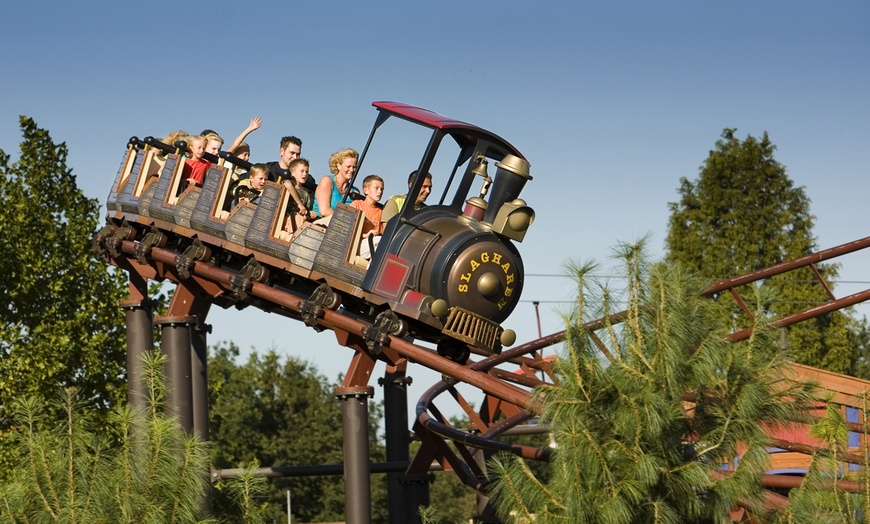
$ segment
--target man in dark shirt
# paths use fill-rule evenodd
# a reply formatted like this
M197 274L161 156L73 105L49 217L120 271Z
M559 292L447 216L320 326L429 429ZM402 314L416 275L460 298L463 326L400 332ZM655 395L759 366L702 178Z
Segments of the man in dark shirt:
M302 141L298 137L292 136L286 136L281 139L279 151L279 159L266 164L269 169L269 180L275 182L281 183L290 179L289 166L292 161L300 157L302 146ZM303 185L312 192L316 191L317 183L309 173Z

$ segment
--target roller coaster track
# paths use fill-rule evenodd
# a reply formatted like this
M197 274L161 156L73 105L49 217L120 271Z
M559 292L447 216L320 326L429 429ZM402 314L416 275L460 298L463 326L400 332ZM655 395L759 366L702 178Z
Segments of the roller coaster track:
M485 494L487 477L480 453L507 452L531 460L548 460L553 450L517 445L503 441L504 436L521 427L528 428L540 409L532 403L530 392L532 388L555 380L549 362L540 356L541 350L562 342L566 332L559 332L492 355L471 347L472 357L464 365L440 356L436 351L391 334L379 331L370 323L343 313L338 306L312 308L310 298L254 280L246 280L240 285L239 272L217 266L205 260L184 260L180 253L154 246L142 247L141 243L115 231L94 239L109 262L131 274L131 296L135 280L164 279L190 286L214 300L230 295L257 297L257 308L267 304L271 311L304 321L313 327L333 330L340 344L355 350L342 387L365 387L377 359L402 370L408 362L424 366L441 374L443 378L424 393L417 403L414 430L423 444L407 469L408 474L426 474L436 461L443 469L454 472L467 485ZM830 290L817 269L816 264L870 247L870 237L862 239L737 277L714 283L703 292L713 298L727 291L750 315L739 294L740 287L773 276L809 267L826 291L827 299L802 311L774 320L774 326L787 326L869 300L870 289L839 298ZM471 420L471 430L452 427L435 403L449 398L458 404ZM782 475L766 475L762 481L769 488L794 487L800 484L801 478ZM470 385L485 396L477 409L455 388L459 383ZM811 454L817 448L798 442L775 438L774 443L782 449ZM824 372L803 366L795 366L798 378L817 377ZM786 498L768 491L767 500L772 507L787 504ZM862 453L845 453L840 458L846 462L864 462ZM750 337L751 330L742 330L728 337L732 342ZM591 333L605 325L602 319L586 325ZM851 422L849 430L866 433L864 426ZM620 322L625 315L621 313L610 317L610 322ZM837 484L844 489L858 489L847 482ZM546 427L530 425L544 433ZM605 357L608 350L600 344ZM735 520L745 518L736 513Z

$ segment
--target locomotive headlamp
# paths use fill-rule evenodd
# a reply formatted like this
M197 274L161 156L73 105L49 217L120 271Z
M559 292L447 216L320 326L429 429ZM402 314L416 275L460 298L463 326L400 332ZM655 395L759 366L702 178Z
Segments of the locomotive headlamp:
M493 223L492 232L519 242L522 241L528 228L533 222L535 217L535 213L533 209L527 206L525 201L521 199L516 199L503 205L499 210Z
M516 341L516 334L514 330L509 329L505 329L501 334L499 338L500 342L503 346L509 346L513 345Z
M442 299L435 299L430 306L430 310L433 316L437 318L442 318L446 316L449 311L449 307L446 301Z

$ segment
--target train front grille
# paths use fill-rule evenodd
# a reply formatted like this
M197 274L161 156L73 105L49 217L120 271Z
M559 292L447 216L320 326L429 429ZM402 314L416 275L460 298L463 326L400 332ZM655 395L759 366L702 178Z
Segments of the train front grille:
M499 328L499 324L477 314L458 307L452 307L444 324L442 333L493 353L496 344Z

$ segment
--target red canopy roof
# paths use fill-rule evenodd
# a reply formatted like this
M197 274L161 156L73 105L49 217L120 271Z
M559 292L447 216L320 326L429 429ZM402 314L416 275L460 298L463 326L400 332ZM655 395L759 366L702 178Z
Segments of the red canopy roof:
M525 158L515 147L497 135L471 124L444 116L426 109L402 103L385 101L376 101L371 104L383 111L395 114L395 115L417 123L442 130L448 133L455 132L462 134L470 133L486 137L489 141L498 144L520 158Z

